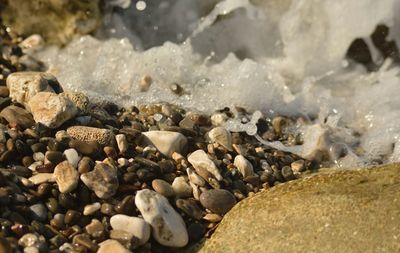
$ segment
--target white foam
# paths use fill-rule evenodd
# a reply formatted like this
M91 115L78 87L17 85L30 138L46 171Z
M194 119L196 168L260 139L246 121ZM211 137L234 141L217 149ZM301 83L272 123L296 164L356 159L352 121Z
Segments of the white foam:
M277 3L271 5L265 15L246 1L226 0L219 4L207 18L197 20L198 28L191 28L194 34L182 44L167 42L160 46L141 51L127 39L110 38L103 41L87 36L74 41L64 49L48 48L38 55L50 68L65 88L83 91L95 98L100 97L125 105L164 101L207 112L233 105L243 106L266 112L313 115L317 118L313 123L328 131L330 143L348 147L347 156L336 161L338 165L349 166L370 163L378 159L388 162L400 161L400 98L400 88L399 67L391 65L389 61L377 72L369 73L361 65L344 63L346 51L354 39L368 37L379 23L393 27L391 36L400 41L400 22L394 12L399 6L399 0L359 0L355 1L339 0L298 0L284 8ZM178 1L172 11L181 10L183 5L195 18L200 14L199 5L189 1ZM151 75L153 82L148 92L140 92L139 83L144 75ZM254 123L244 126L231 122L229 127L254 135ZM184 95L178 96L168 89L173 82L184 87ZM290 149L278 143L274 147L304 155L305 146ZM130 36L134 43L148 45L145 35L140 41ZM231 51L243 58L252 58L240 60ZM143 12L152 11L150 5ZM380 59L376 51L373 59ZM188 27L197 27L190 23Z

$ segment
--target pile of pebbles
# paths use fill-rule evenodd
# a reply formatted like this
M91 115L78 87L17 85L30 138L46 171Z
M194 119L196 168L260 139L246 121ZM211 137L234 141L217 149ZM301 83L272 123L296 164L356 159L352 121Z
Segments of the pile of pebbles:
M110 102L93 104L84 94L77 92L65 92L54 76L43 72L19 72L18 59L22 54L13 61L1 58L0 98L0 112L0 252L174 252L211 235L223 217L237 202L258 192L284 182L296 179L303 173L319 167L317 161L308 161L294 155L263 147L254 138L243 133L231 133L223 127L224 121L234 116L228 107L209 115L183 109L169 104L150 104L137 107L121 108ZM268 140L279 140L288 145L302 144L301 136L292 135L286 130L304 120L278 116L272 119L264 118L258 122L258 133ZM242 109L242 117L251 117Z

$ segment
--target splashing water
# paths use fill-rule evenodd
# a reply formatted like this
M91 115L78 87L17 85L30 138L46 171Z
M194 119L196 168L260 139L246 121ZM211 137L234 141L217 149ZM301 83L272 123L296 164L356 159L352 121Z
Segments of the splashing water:
M400 21L396 12L400 7L399 0L370 0L348 1L311 0L285 1L287 8L275 0L266 1L271 5L266 10L243 0L227 0L220 2L205 18L200 18L204 7L197 1L162 1L141 11L145 14L159 13L148 22L149 34L164 18L176 33L166 32L164 37L139 36L129 29L124 30L128 39L111 38L100 40L90 36L79 38L63 49L49 47L35 56L47 64L66 89L83 91L93 98L100 97L124 105L164 101L210 113L226 106L242 106L267 113L271 110L280 114L291 115L302 114L314 116L315 122L303 130L306 141L303 146L287 147L278 142L266 142L256 135L256 123L261 114L257 112L247 126L231 121L225 126L232 131L246 131L268 146L307 157L323 137L327 150L332 150L335 145L342 144L348 148L346 157L334 158L339 166L367 165L376 160L387 162L400 162L400 68L387 59L377 72L367 72L364 67L345 58L349 46L356 38L365 38L375 59L379 59L379 52L368 39L378 24L384 24L391 28L391 37L400 44ZM153 81L148 92L141 92L139 87L140 79L149 74ZM185 91L180 97L170 90L171 84L179 84ZM187 26L181 28L182 22L177 22L178 14ZM160 44L143 51L136 49L153 45ZM121 18L116 26L127 24ZM127 1L115 1L123 5ZM177 44L169 41L183 41ZM181 40L182 34L188 34ZM358 147L357 153L353 148Z

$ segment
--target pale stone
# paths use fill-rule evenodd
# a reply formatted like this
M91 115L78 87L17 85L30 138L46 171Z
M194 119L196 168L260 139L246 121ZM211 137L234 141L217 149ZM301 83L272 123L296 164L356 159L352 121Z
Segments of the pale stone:
M53 173L39 173L35 175L34 175L28 179L35 185L41 184L47 182L54 182L55 180L55 178L53 178Z
M108 239L108 240L102 242L98 245L100 246L97 252L98 253L111 253L109 252L116 253L129 253L131 252L122 245L122 244L117 241L112 239Z
M34 97L37 93L45 91L48 92L54 92L54 91L49 84L49 81L57 82L56 78L49 73L39 72L17 72L10 74L7 78L6 84L9 89L10 95L13 101L26 105L32 97Z
M242 155L237 155L234 160L234 164L238 169L241 174L242 174L243 178L245 178L249 176L253 176L254 174L254 172L252 164Z
M79 140L88 142L95 141L102 145L107 145L111 142L114 137L113 133L110 130L106 129L82 126L72 126L67 129L67 133L73 138Z
M186 181L184 177L180 176L175 178L172 184L172 187L177 197L184 198L192 196L192 188Z
M174 152L181 153L185 153L187 146L187 140L185 136L180 133L176 132L166 131L151 131L142 133L142 141L147 145L152 145L158 149L162 154L170 158Z
M56 166L53 174L57 183L60 192L64 193L68 193L72 191L77 187L79 179L79 174L77 170L67 161L63 161Z
M121 153L125 153L127 151L128 147L128 142L126 137L125 134L119 134L115 136L116 141L118 148Z
M100 210L101 206L102 205L98 202L94 202L96 203L89 204L84 207L83 214L86 216L91 215L97 211Z
M141 245L145 244L148 240L150 236L151 229L149 224L144 220L141 218L128 216L126 215L119 214L112 216L110 219L110 223L111 227L115 230L121 230L125 231L139 239L139 245Z
M153 228L152 233L154 238L162 245L170 247L184 247L188 242L188 233L184 222L182 218L173 208L165 197L153 191L146 189L137 192L135 199L135 204L140 211L143 217Z
M225 148L231 151L232 149L232 139L231 134L226 128L222 127L214 127L208 134L208 136L212 142L215 142L219 144Z
M187 168L186 171L188 175L189 180L190 182L199 186L204 186L206 182L205 181L202 177L197 174L192 168Z
M71 148L70 149L66 149L64 152L64 155L69 163L75 168L77 168L79 162L81 158L80 157L78 153L75 149Z
M205 169L209 172L219 181L223 179L216 165L215 164L208 156L203 150L199 149L188 156L188 160L193 166L196 170L200 170Z
M72 118L78 113L78 109L73 102L64 96L49 92L39 92L29 100L28 104L31 112L35 121L44 125L50 128L56 128L62 125L63 123Z

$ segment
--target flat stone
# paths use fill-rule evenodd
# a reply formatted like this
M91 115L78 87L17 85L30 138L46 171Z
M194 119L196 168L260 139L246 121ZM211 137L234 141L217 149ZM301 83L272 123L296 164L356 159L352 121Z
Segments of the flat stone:
M112 196L116 193L119 186L117 175L117 169L107 164L103 163L97 163L93 171L88 172L81 175L81 179L86 186L95 192L96 196L102 199L106 199Z
M59 163L55 168L53 174L57 183L60 192L64 193L68 193L72 191L77 187L79 180L79 174L77 170L67 161L66 161Z
M72 126L67 129L67 133L73 138L79 140L88 142L93 141L97 141L100 145L105 145L109 144L114 137L113 133L110 130L106 129L82 126Z
M142 141L147 145L152 145L158 149L162 154L170 158L174 152L181 153L185 153L187 146L187 140L185 136L180 133L176 132L166 131L151 131L147 132L142 132Z
M188 242L188 233L184 222L182 218L173 208L165 197L160 194L150 190L146 189L136 192L135 203L142 215L145 221L149 223L153 229L152 230L153 238L162 245L170 247L184 247Z
M400 219L400 164L352 170L338 170L330 169L327 173L322 172L314 176L285 183L261 192L250 198L243 200L227 213L212 236L205 244L200 252L315 252L397 252L400 247L399 235Z
M144 220L141 218L128 216L126 215L119 214L112 216L110 219L110 223L111 227L115 230L120 230L125 231L139 239L139 245L143 245L144 244L149 240L150 236L151 229L149 224Z
M231 134L226 128L222 127L214 127L208 134L208 136L212 142L215 142L219 144L225 148L231 151L232 151L232 139Z
M52 75L48 73L40 72L16 72L9 75L6 82L8 88L10 93L10 96L14 102L17 102L24 105L27 105L30 99L38 93L41 92L55 92L49 84L49 82L58 83L56 78Z
M33 115L35 121L44 125L50 128L56 128L60 126L68 120L73 118L78 112L78 110L74 103L66 97L64 96L49 92L39 92L28 101L29 108Z
M10 105L2 110L0 114L0 117L4 118L9 124L22 126L20 127L24 128L29 128L35 124L35 122L32 116L29 112L22 108L12 105Z
M100 246L97 252L98 253L111 253L109 252L116 253L129 253L131 252L122 245L122 244L117 241L112 239L107 239L109 240L104 241L99 244Z
M217 167L214 163L203 150L199 149L188 156L188 160L193 166L196 170L201 170L205 169L213 175L216 179L220 181L223 179Z
M202 193L200 196L200 201L203 206L208 209L215 213L220 214L222 215L226 213L236 204L236 200L233 194L226 190L222 189L212 189Z
M54 182L55 180L54 176L53 178L53 173L39 173L35 175L34 175L28 179L35 185L38 185L47 182Z
M234 164L242 175L244 179L245 178L249 176L253 176L254 174L254 172L252 164L242 155L237 155L234 160Z

